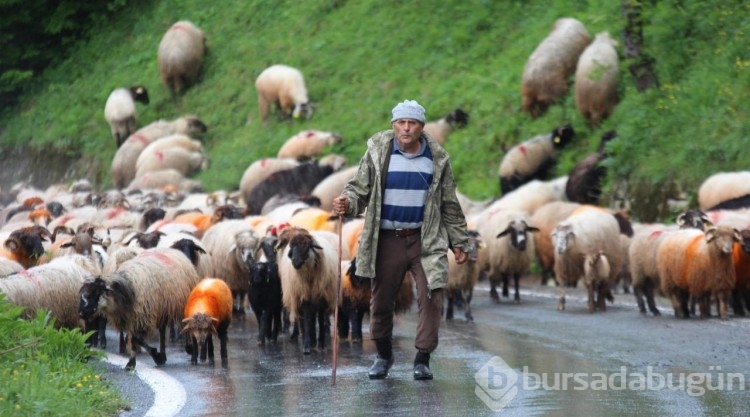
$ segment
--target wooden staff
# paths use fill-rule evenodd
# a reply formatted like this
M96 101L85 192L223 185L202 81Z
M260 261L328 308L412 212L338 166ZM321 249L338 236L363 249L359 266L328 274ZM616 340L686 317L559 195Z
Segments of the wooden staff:
M339 341L338 338L338 327L339 303L342 281L341 265L342 261L342 237L343 215L339 213L338 226L338 280L335 298L334 325L332 330L333 334L333 355L332 378L332 385L335 385L336 379L338 348Z

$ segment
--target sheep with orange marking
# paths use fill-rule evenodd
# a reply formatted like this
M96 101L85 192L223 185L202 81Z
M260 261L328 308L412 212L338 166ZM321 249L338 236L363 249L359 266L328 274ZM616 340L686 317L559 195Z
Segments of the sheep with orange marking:
M332 132L315 130L305 130L293 136L286 141L279 150L277 154L277 158L291 158L302 161L318 157L326 148L341 142L342 138L340 135Z
M569 77L574 74L580 56L591 41L589 33L581 22L573 18L561 18L556 20L549 35L538 45L529 58L524 68L522 80L522 110L534 118L542 116L547 110L549 106L564 97L568 91Z
M205 362L207 355L210 366L215 363L214 357L213 336L217 336L220 343L220 355L222 366L227 366L227 333L232 317L232 297L231 290L223 280L215 278L204 278L191 291L184 309L183 329L180 333L187 333L186 348L191 355L191 364L197 365L199 350L201 362Z
M709 227L705 232L698 230L680 230L665 238L659 248L657 258L662 291L671 299L676 318L688 318L690 314L688 307L688 298L692 297L699 302L701 319L710 317L710 297L715 294L719 304L719 316L724 320L728 319L727 300L736 284L736 273L733 261L734 244L743 241L738 231L734 228L726 226Z
M181 320L190 292L200 280L195 268L188 258L176 249L166 248L154 248L141 252L133 258L122 263L116 272L87 280L80 288L79 314L82 318L87 319L102 313L116 329L127 334L129 358L125 370L135 369L137 346L143 346L157 365L163 365L167 360L165 351L167 326ZM158 330L159 337L159 350L148 345L149 338Z
M289 226L283 230L279 237L277 248L279 255L279 273L282 283L283 303L289 314L292 323L301 317L304 354L309 354L314 346L322 350L325 346L325 338L330 332L328 319L335 305L335 296L340 265L337 251L327 238L321 237L318 231L310 232L304 229ZM318 328L317 341L315 336L316 320Z
M113 158L110 170L110 175L116 188L125 188L135 177L135 167L137 159L141 152L152 142L162 137L177 133L189 135L195 135L207 132L207 127L200 119L195 116L190 115L181 117L170 121L163 120L159 120L141 128L129 136L116 152Z
M175 23L167 30L159 44L157 57L160 74L163 82L173 96L195 83L198 77L202 63L205 49L205 34L193 22L183 20Z
M292 116L295 120L303 116L308 119L312 116L313 107L309 101L304 78L300 70L286 65L277 64L264 69L257 78L255 84L258 96L258 105L262 121L266 121L271 107L275 105L279 118L285 118Z
M692 228L703 231L708 218L705 213L695 210L689 210L678 215L674 226L658 224L642 226L633 236L628 252L633 291L640 313L646 314L646 305L653 315L657 316L661 314L655 304L654 291L661 286L657 258L659 247L665 238L677 230Z

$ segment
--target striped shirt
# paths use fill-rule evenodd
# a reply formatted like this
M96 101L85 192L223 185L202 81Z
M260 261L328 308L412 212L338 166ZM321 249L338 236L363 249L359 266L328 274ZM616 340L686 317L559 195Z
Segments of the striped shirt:
M405 154L398 149L396 139L394 141L387 173L381 215L380 227L384 229L411 229L420 228L424 217L424 205L427 193L433 177L433 166L432 155L424 139L420 139L420 150L415 154Z

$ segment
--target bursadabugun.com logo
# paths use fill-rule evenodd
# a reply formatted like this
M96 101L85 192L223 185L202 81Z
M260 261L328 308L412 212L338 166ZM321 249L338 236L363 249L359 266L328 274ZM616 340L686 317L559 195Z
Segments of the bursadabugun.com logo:
M521 388L525 391L565 391L569 390L616 391L626 390L637 391L656 391L660 390L683 391L693 397L702 396L709 391L745 391L745 374L722 372L721 366L709 366L708 372L695 372L663 373L655 372L652 366L648 366L645 372L628 372L627 367L621 366L619 372L605 373L598 372L590 373L577 372L565 373L535 373L530 371L528 366L524 366L521 375ZM475 375L476 382L475 393L490 409L497 412L504 408L516 397L519 389L516 384L520 375L497 355L488 361Z

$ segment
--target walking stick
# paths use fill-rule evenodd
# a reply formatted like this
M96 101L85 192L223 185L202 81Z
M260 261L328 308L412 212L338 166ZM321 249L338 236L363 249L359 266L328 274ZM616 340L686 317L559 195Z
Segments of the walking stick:
M334 328L332 329L333 335L333 355L332 378L332 385L335 385L336 379L338 344L339 344L338 337L339 300L341 289L342 275L341 271L342 255L342 235L343 215L339 213L338 228L338 279L335 299L334 322Z

